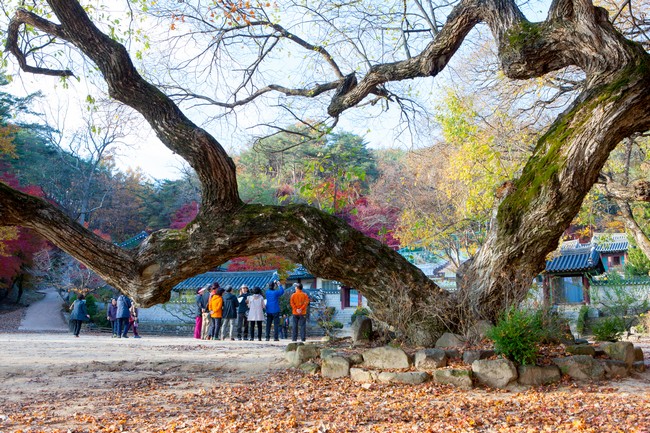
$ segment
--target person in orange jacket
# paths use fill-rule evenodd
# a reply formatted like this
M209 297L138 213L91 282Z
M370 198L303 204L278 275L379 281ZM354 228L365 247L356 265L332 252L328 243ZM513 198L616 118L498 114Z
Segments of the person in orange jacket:
M210 319L209 338L218 341L222 323L222 318L223 300L222 295L225 291L219 287L218 283L214 283L211 289L212 296L209 298L208 309L210 313Z
M306 340L306 326L307 312L310 301L308 295L303 292L303 287L301 283L294 284L295 292L290 299L290 304L292 309L293 317L292 337L292 341L297 341L298 333L298 328L300 328L300 337L303 342Z

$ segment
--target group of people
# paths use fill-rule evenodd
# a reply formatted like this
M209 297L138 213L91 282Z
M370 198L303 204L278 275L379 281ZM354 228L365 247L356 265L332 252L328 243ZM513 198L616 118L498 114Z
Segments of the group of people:
M132 301L126 296L122 294L116 299L112 298L107 310L107 318L111 325L113 338L128 338L128 331L132 328L133 330L134 338L140 338L138 331L139 324L138 315L138 309Z
M285 292L285 288L278 280L270 282L264 296L260 287L254 287L251 291L245 284L241 287L237 297L233 292L233 286L228 286L224 289L216 282L198 290L196 296L196 306L194 338L209 340L228 339L235 340L235 335L238 340L255 340L256 328L258 341L262 341L262 333L263 323L266 319L265 337L266 341L270 341L273 327L273 341L279 341L280 335L287 337L288 317L281 317L280 298ZM290 298L293 319L292 334L292 340L297 342L299 330L301 340L306 341L306 322L309 299L308 295L304 293L301 282L294 284L295 291Z
M138 310L129 298L125 295L121 295L117 298L112 298L111 303L107 309L107 319L111 324L113 338L128 338L127 334L130 328L133 327L133 333L135 338L140 338L138 331ZM82 323L90 321L91 316L89 315L84 294L80 294L70 307L71 312L70 319L72 330L75 337L79 337L79 335Z

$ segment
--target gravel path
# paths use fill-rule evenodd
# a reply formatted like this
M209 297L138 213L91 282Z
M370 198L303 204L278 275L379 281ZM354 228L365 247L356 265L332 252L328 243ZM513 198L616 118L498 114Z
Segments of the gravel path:
M62 301L60 297L53 288L44 292L46 295L43 299L32 304L27 308L24 316L18 330L21 331L53 331L68 332L68 327L64 321L61 311L61 307Z

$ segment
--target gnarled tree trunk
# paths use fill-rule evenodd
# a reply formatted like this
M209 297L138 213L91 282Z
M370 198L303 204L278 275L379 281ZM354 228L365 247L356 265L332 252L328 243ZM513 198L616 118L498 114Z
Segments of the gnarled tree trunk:
M5 223L33 228L145 307L166 301L174 284L235 257L272 251L305 265L312 273L360 288L377 314L406 333L415 342L429 345L444 328L459 328L478 318L493 318L505 305L523 299L533 278L543 267L545 256L557 246L558 239L576 213L613 147L626 136L650 128L650 76L648 55L640 46L623 38L607 20L606 12L586 0L555 0L545 23L529 23L512 0L462 0L452 13L444 27L421 54L404 61L375 66L362 78L334 96L327 112L334 117L359 103L385 82L437 75L444 68L470 30L479 22L486 22L494 34L504 72L513 79L533 78L570 65L580 66L587 74L586 89L539 141L532 157L495 209L493 229L476 257L463 267L458 292L443 291L397 253L358 232L335 217L306 206L279 207L243 204L238 195L234 164L216 139L187 119L172 100L138 74L124 47L98 31L76 0L48 0L60 24L55 24L21 8L10 24L7 45L25 71L66 76L72 73L31 67L18 44L18 35L25 24L75 45L98 66L108 85L110 95L142 113L164 144L187 160L197 172L203 187L203 205L198 217L183 230L163 230L153 233L135 252L125 251L83 229L50 204L0 184L0 219ZM320 87L334 90L331 82Z

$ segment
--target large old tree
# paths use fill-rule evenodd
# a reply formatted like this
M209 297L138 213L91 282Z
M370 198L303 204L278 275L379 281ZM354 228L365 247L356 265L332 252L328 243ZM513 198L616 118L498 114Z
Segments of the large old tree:
M463 328L477 318L493 319L505 305L523 300L533 276L543 268L546 255L556 248L559 238L577 212L584 197L595 182L611 150L625 137L650 129L650 58L642 46L625 38L610 22L606 11L587 0L554 0L545 22L528 22L514 0L460 0L441 28L432 28L430 42L417 53L408 52L401 61L369 64L363 76L346 75L323 46L312 45L278 25L254 17L227 1L221 2L251 26L262 26L267 33L289 38L323 56L333 73L311 88L293 89L271 84L257 93L276 91L302 97L330 96L327 114L333 118L370 99L388 97L387 85L398 81L439 75L473 28L481 23L487 24L496 43L502 72L509 78L518 80L538 77L573 65L586 74L583 89L569 108L561 114L541 138L519 177L501 187L490 233L479 253L461 269L459 290L450 294L437 286L395 252L356 231L337 218L305 205L278 207L243 203L238 194L235 165L216 138L190 121L171 98L138 74L125 47L99 30L76 0L47 0L55 19L50 20L24 9L18 9L9 24L6 48L26 72L66 76L72 71L48 69L46 65L30 61L32 50L21 43L25 31L34 29L75 47L95 64L105 79L111 97L141 112L165 145L184 158L197 172L203 187L202 208L196 219L183 230L162 230L151 234L137 251L126 251L93 235L47 202L0 184L0 222L32 228L101 275L104 279L146 307L167 300L175 283L236 257L273 252L305 265L312 273L360 288L378 315L407 333L414 342L428 343L443 329ZM220 68L230 67L225 59Z

